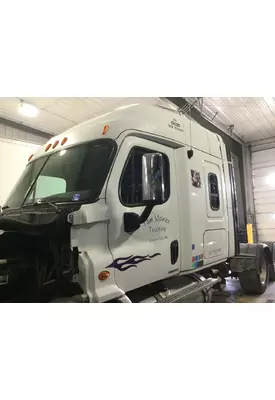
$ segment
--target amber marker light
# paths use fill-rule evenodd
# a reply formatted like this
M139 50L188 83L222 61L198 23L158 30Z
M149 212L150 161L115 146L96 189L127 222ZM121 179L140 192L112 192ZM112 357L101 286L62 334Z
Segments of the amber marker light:
M55 149L59 143L59 140L56 140L58 141L54 141L56 142L54 143L52 148Z
M109 128L109 126L107 125L105 125L102 131L102 135L105 135L107 132Z
M67 141L68 140L67 137L64 137L61 142L61 146L63 146Z
M98 278L100 281L104 281L108 279L110 276L110 272L108 271L103 271L99 273Z

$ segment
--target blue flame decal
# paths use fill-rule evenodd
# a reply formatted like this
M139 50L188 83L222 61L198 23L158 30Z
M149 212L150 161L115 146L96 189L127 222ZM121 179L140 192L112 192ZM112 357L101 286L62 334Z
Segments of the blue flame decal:
M138 264L145 261L149 261L156 257L161 255L160 253L156 253L152 255L140 256L136 256L132 255L127 257L123 257L115 259L110 265L105 268L113 268L118 270L122 272L127 270L131 268L136 268Z

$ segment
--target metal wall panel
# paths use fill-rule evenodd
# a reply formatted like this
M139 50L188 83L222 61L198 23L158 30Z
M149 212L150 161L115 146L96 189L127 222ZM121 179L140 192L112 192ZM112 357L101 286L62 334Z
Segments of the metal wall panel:
M42 145L46 143L47 140L48 139L35 133L28 132L25 130L17 129L7 125L3 124L0 123L0 139L2 136L2 138L14 140L19 141L30 143L38 145Z
M23 171L28 161L29 156L36 151L39 146L35 144L3 138L0 137L0 204L2 207L13 187L16 183Z
M253 186L254 196L255 210L257 231L258 237L258 241L262 242L275 240L275 148L274 148L253 152L252 155Z
M48 138L37 135L39 134L19 129L0 123L0 205L3 205L10 192L21 174L27 162L30 155L36 151L39 146L45 144Z
M252 152L255 152L264 150L268 150L272 148L275 148L275 138L269 138L271 139L259 140L250 142L250 144Z

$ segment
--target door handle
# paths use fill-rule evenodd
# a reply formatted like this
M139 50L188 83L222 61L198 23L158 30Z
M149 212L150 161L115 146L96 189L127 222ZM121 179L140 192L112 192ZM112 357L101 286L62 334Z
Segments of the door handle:
M177 240L176 240L172 242L171 241L170 250L171 260L171 264L173 265L177 262L179 254L179 244Z

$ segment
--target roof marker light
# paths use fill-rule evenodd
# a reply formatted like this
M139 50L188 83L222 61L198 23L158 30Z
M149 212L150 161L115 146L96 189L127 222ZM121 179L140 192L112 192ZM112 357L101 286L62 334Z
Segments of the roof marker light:
M109 128L109 126L107 125L105 125L102 131L102 135L105 135L107 132Z
M67 137L64 137L61 142L61 146L63 146L67 141L68 140Z
M59 140L55 141L55 142L52 147L54 150L56 148L59 143Z
M46 152L51 148L52 144L50 143L46 146L45 151Z
M32 158L34 155L35 154L31 154L28 159L28 162L30 162Z

